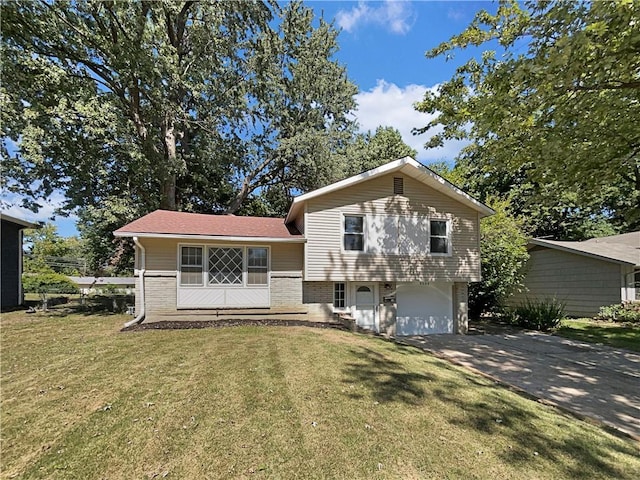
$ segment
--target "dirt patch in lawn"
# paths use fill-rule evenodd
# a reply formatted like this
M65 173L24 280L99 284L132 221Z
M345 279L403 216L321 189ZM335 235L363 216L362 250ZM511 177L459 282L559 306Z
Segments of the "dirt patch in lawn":
M234 327L243 326L275 326L280 327L285 326L300 327L298 326L317 328L347 330L345 326L340 323L327 322L323 323L319 322L311 322L300 320L287 320L265 319L258 320L252 319L231 319L227 320L203 321L164 321L138 324L123 328L122 332L149 330L193 329Z

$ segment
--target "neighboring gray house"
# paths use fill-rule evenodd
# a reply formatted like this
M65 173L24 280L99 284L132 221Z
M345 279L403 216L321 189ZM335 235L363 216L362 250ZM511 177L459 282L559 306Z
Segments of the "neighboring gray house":
M540 239L533 239L528 243L529 258L525 280L525 291L511 297L508 303L512 305L520 302L527 298L535 300L554 297L566 304L565 314L572 316L592 316L597 315L601 306L637 300L640 293L640 231L630 233L581 241L556 241Z
M38 228L40 227L36 224L1 213L1 230L0 234L1 244L1 253L0 270L1 274L0 283L1 298L0 303L0 309L4 310L15 307L23 303L23 296L21 279L23 262L22 261L22 242L23 234L22 230L29 228Z
M136 318L132 322L191 319L215 320L234 315L243 318L272 316L320 321L334 320L336 314L352 316L360 327L396 335L465 332L467 327L467 283L480 281L479 223L481 218L493 214L492 210L408 156L295 198L286 218L270 218L196 214L157 210L117 230L115 236L132 238L136 247Z

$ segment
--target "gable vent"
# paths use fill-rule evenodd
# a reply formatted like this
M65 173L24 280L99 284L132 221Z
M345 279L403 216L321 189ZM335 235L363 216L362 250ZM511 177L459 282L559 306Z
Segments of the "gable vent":
M403 178L401 177L394 177L393 180L393 193L396 195L403 195L404 193L404 187Z

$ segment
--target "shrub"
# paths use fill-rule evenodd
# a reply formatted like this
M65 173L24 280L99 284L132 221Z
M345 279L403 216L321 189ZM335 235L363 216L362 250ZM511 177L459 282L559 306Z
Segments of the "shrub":
M628 302L624 302L624 303L601 307L599 313L595 318L597 320L605 320L617 322L621 322L640 323L640 303Z
M58 273L37 273L35 274L23 274L22 280L23 286L23 290L28 293L36 293L40 295L42 302L42 309L47 310L48 294L73 294L79 292L77 285L66 276Z
M515 325L525 328L542 331L547 331L558 326L562 318L564 318L564 311L565 307L563 303L554 298L551 298L538 301L527 299L519 305L509 308L505 312L505 316L506 320Z

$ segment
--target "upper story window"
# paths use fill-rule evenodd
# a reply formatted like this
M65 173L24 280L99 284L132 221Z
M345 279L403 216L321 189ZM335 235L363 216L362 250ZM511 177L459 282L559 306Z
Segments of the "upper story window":
M449 254L449 235L448 222L445 220L430 220L430 227L429 235L430 245L430 253L434 254Z
M364 251L364 216L356 216L344 215L344 238L343 242L344 250L353 251Z

